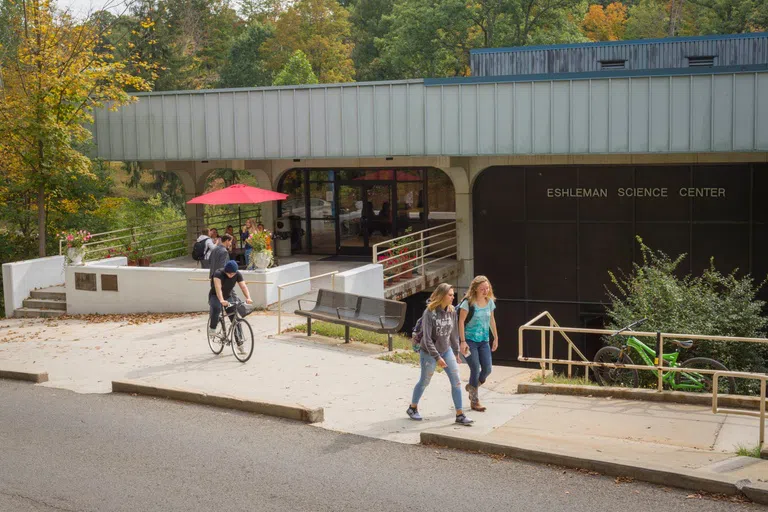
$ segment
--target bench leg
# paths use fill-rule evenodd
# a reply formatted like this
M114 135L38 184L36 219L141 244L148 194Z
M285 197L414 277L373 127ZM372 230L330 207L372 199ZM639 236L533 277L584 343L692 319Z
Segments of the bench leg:
M309 318L307 320L307 335L308 337L311 336L312 332L312 320L313 319Z
M345 343L349 343L350 341L350 328L349 326L345 326Z
M393 350L393 338L392 334L388 334L388 349L391 353Z

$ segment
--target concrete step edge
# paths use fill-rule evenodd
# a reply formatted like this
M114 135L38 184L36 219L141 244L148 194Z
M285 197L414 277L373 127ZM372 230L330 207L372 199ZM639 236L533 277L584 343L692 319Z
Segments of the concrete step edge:
M436 431L423 431L420 436L421 444L441 446L468 451L505 456L527 461L593 471L609 476L626 477L659 485L670 486L697 491L704 491L715 494L737 495L742 493L757 503L768 504L768 492L760 488L747 479L738 479L730 476L676 467L670 467L653 464L644 464L631 460L624 460L593 454L588 457L560 451L556 447L546 451L508 443L503 444L484 440L478 437L464 436Z
M66 311L58 310L47 309L29 308L23 307L14 311L14 317L19 318L35 318L56 317L61 316L66 314Z
M23 301L23 307L26 308L32 309L55 310L66 311L67 307L66 300L46 299L28 298Z
M66 301L66 292L54 292L46 291L34 290L30 292L30 298L34 299L45 300L57 300Z

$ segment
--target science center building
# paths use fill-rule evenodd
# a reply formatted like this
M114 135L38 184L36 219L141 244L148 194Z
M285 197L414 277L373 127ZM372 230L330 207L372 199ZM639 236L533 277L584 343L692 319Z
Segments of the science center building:
M639 257L638 235L649 246L673 256L686 253L682 271L700 273L713 257L718 270L748 272L760 279L768 275L768 51L768 33L738 35L477 50L471 53L472 77L459 78L137 94L139 101L116 111L97 110L94 131L99 159L140 161L145 168L174 172L182 179L188 199L201 194L211 171L222 168L249 170L261 187L287 192L290 199L263 209L262 220L269 227L278 216L292 215L305 234L294 247L296 252L333 255L369 255L373 244L404 233L456 221L458 254L463 269L457 285L462 293L474 274L486 274L495 286L502 343L495 357L512 363L517 357L517 327L546 309L564 326L602 326L609 271L628 270ZM202 206L187 206L191 240L202 221ZM349 230L352 223L386 221L380 229ZM588 357L600 346L596 340L582 339Z

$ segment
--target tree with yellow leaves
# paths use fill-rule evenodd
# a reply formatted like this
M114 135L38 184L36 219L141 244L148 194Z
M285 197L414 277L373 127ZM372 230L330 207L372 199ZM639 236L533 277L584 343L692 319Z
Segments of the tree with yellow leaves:
M351 29L348 11L335 0L299 0L277 18L275 29L276 37L271 38L264 43L264 54L271 56L267 63L273 72L279 71L289 60L296 50L300 50L306 55L318 80L322 83L349 82L353 80L355 70L352 58Z
M0 92L0 166L14 179L14 187L33 193L37 219L39 255L44 256L46 252L46 215L48 204L69 183L91 173L91 162L81 151L93 136L87 126L93 122L92 109L107 105L114 109L134 99L124 90L150 90L150 84L143 78L135 76L135 69L150 65L135 61L130 72L124 63L115 60L112 47L101 44L105 29L90 20L77 21L66 13L58 12L52 0L6 0L4 38L0 47L1 85Z
M585 35L592 41L614 41L623 39L624 34L627 21L627 8L622 2L612 2L604 8L600 4L591 5L583 21L582 26Z

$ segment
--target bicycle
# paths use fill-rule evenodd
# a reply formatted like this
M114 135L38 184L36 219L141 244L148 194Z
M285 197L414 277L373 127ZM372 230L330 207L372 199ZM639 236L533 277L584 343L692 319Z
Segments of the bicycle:
M650 367L656 367L657 352L630 334L621 348L606 345L595 354L594 362L622 365L635 365L629 354L634 349L644 364ZM712 374L690 371L664 372L662 381L665 386L675 391L712 392ZM681 349L690 349L694 342L690 340L668 340L677 347L674 352L662 354L662 366L673 368L684 368L729 371L722 363L713 359L702 357L695 357L678 363ZM602 386L640 387L638 369L595 367L594 371L597 382ZM735 378L729 377L720 380L718 391L724 393L735 394ZM613 333L608 339L613 338L644 323L647 319L641 319Z
M234 356L241 362L245 363L251 358L254 348L254 338L252 329L250 324L243 318L252 312L245 307L245 303L234 296L230 302L230 306L221 310L219 322L216 329L216 333L212 335L208 335L208 344L213 353L217 355L223 351L225 345L231 345ZM228 329L224 321L232 314L233 316ZM226 310L233 310L230 314Z

